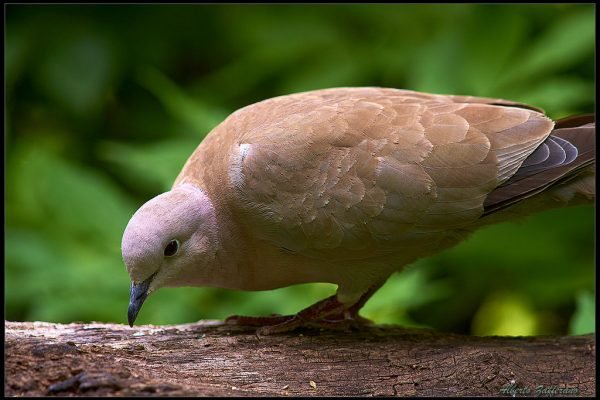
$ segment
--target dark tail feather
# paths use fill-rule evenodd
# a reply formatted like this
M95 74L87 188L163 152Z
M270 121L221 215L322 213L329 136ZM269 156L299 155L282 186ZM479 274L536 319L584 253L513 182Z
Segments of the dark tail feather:
M541 192L551 186L565 182L576 177L581 170L595 162L595 115L582 115L565 118L556 122L554 130L546 139L523 163L513 176L489 194L484 203L484 216L502 209Z

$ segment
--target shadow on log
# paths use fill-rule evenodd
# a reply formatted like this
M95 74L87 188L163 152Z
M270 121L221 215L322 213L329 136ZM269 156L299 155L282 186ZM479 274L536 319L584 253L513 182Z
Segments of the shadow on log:
M94 323L64 325L39 322L27 323L5 322L5 396L69 395L104 396L156 395L181 396L312 396L348 395L357 396L449 396L556 395L595 396L595 339L593 335L564 337L474 337L387 326L372 327L364 331L347 333L304 330L292 333L258 338L252 329L225 325L216 321L202 321L195 324L167 326L143 326L131 328L123 325Z

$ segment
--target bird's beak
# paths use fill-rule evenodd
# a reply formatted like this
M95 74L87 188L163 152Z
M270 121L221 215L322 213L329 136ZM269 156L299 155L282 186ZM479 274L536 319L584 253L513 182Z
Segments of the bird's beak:
M140 283L134 283L132 282L130 290L130 300L128 308L128 323L132 328L139 311L148 295L148 289L151 282L154 276L154 275L146 280Z

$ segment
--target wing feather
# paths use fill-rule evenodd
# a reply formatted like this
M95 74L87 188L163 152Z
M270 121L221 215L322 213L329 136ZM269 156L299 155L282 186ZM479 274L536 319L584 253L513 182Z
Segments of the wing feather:
M218 154L210 156L227 170L228 183L218 182L207 173L200 179L216 193L220 190L254 236L290 250L315 257L336 257L357 258L398 251L418 238L434 241L453 229L465 229L482 215L484 199L492 190L515 174L523 162L550 133L553 122L532 107L496 99L437 95L392 89L366 88L340 88L303 93L271 99L240 109L216 129L228 138L228 146L223 141L209 149ZM189 161L179 180L196 174L193 161ZM207 158L201 145L192 160ZM229 187L233 194L226 194Z

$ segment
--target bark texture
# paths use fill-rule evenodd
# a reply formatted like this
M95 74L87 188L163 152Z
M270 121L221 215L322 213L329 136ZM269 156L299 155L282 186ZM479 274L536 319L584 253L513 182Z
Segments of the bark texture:
M39 322L5 322L5 396L68 395L97 396L101 395L236 396L319 396L342 395L365 396L450 396L555 395L595 396L595 339L593 335L564 337L474 337L387 326L372 327L363 331L347 333L309 330L258 338L250 328L227 326L217 321L202 321L194 324L167 326L143 326L132 328L122 325L97 323L64 325Z

